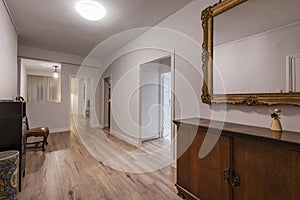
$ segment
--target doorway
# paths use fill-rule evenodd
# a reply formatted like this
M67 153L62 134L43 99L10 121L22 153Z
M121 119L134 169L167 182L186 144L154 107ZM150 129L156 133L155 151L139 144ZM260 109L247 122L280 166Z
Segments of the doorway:
M102 83L103 87L103 99L102 108L103 112L102 121L102 125L104 129L110 129L111 123L110 119L111 117L111 78L112 80L111 76L109 76L104 78L103 79Z
M71 99L70 106L71 114L78 114L78 78L72 77L71 76L70 85L70 90L71 88L70 95Z
M90 87L91 89L91 78L86 78L70 77L70 82L71 88L70 86L71 92L70 90L71 101L70 99L71 114L78 114L86 118L90 118L90 106L91 92Z
M172 98L171 89L172 84L171 73L171 56L160 58L161 59L156 60L140 65L140 129L140 138L141 142L162 138L166 139L171 140L172 124L172 103L171 96Z

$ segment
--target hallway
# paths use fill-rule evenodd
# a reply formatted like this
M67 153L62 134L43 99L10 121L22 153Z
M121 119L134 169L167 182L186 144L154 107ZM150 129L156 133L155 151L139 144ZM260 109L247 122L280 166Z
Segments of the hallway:
M71 132L53 133L49 135L49 144L45 152L38 150L27 150L26 159L26 175L23 181L23 187L20 195L20 199L58 199L89 199L93 200L104 199L129 199L127 200L140 199L148 200L153 199L181 199L176 195L175 182L175 169L170 167L165 167L164 169L149 173L144 173L136 174L117 171L109 167L102 162L98 162L87 150L81 142L73 123L72 122ZM135 151L138 149L114 137L109 136L98 129L96 132L103 144L113 144L118 147L120 151ZM103 155L112 155L116 149L109 149L114 145L107 145L99 148ZM154 145L143 148L153 151ZM75 119L81 121L79 124L84 122L84 118L79 118Z

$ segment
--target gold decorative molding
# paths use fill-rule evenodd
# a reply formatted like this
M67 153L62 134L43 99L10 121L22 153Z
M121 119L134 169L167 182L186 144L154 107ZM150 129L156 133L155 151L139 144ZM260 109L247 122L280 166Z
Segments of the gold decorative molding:
M202 18L203 38L203 44L202 42L203 51L201 57L203 64L202 68L203 70L203 78L202 93L201 98L203 103L209 104L216 103L220 103L239 104L251 106L252 105L267 105L286 104L291 105L300 106L300 93L267 93L235 94L214 94L213 91L213 32L214 34L213 25L213 18L218 15L225 12L230 9L249 0L225 0L209 7L202 11L201 20Z

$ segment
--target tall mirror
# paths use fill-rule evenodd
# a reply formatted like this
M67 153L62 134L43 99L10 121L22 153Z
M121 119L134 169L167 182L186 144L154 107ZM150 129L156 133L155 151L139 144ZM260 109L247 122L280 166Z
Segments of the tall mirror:
M253 105L260 104L272 105L273 104L287 104L300 106L300 10L300 0L225 0L215 5L209 7L202 12L202 22L204 34L203 46L204 50L202 57L204 74L204 81L202 91L202 101L205 103L227 103Z

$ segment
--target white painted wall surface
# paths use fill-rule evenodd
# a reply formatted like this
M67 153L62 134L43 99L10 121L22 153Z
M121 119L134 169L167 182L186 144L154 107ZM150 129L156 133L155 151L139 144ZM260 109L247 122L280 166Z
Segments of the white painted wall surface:
M24 66L22 62L21 61L20 74L20 96L22 96L25 100L26 102L27 98L27 70Z
M11 100L15 98L17 94L17 38L17 34L10 19L8 14L2 1L0 3L0 72L1 70L0 77L0 99L9 99Z
M227 93L256 93L254 92L270 93L274 92L278 93L287 91L286 86L286 56L292 55L300 53L300 43L298 42L300 33L300 23L293 25L256 35L240 40L218 46L214 48L214 74L220 73ZM218 94L222 93L223 84L218 78L214 80L214 93Z
M131 70L135 71L134 68L145 61L158 54L159 50L146 50L144 48L157 47L171 52L175 49L177 54L175 64L177 72L175 76L175 91L176 95L175 108L175 118L199 117L218 120L224 120L230 122L265 127L269 127L271 122L270 114L273 112L274 108L282 108L282 125L285 130L300 131L300 124L298 123L300 116L300 107L284 105L272 106L257 106L227 105L225 108L220 105L214 105L210 106L202 103L201 98L202 76L201 47L203 36L201 24L201 12L207 7L215 4L219 0L195 0L158 24L157 27L165 28L163 31L155 29L149 31L131 42L109 56L110 59L115 61L106 70L105 75L113 75L112 86L114 91L116 82L118 82L122 75ZM132 110L130 118L134 120L127 124L132 127L125 127L134 136L138 136L138 130L133 125L138 115L138 111L136 105L139 103L136 95L132 95L128 110ZM116 116L112 116L111 129L124 139L132 143L136 142L133 138L128 137L128 133L120 128L115 121ZM116 106L121 109L121 106L127 106L126 95L125 91L118 99L112 98L112 107ZM138 75L132 76L131 81L132 87L137 86L138 80ZM129 118L123 113L113 113L119 118ZM179 35L172 34L172 32L180 33ZM185 37L180 37L181 33ZM135 49L135 53L130 51ZM145 50L136 50L137 49L143 49ZM103 63L109 63L109 61Z
M39 103L35 102L31 103L27 103L27 113L30 127L32 128L40 126L48 126L51 132L59 132L66 131L70 130L70 104L71 100L70 93L70 76L75 76L78 70L78 66L63 64L61 70L62 96L61 103Z
M106 77L112 75L111 86L112 93L111 100L111 105L112 109L111 112L110 129L112 133L132 144L138 146L139 138L139 69L139 65L152 61L170 54L170 53L159 50L145 49L147 50L138 50L129 52L125 55L120 57L116 60L107 68L102 77ZM99 111L98 118L101 123L102 119L102 109L100 105ZM98 91L101 91L102 83L98 87ZM100 93L100 99L103 99L101 92Z
M104 63L109 63L113 61L105 72L104 76L112 75L112 92L123 75L130 71L130 75L126 78L130 79L128 87L138 88L138 84L139 80L137 68L140 64L159 58L163 54L161 49L171 52L175 49L177 54L175 67L178 72L175 77L176 108L175 113L177 118L197 117L210 118L213 112L218 116L212 119L222 119L222 115L217 115L223 112L224 109L217 105L210 106L202 103L200 98L201 94L202 79L201 62L201 45L202 41L201 12L205 8L218 2L218 0L195 0L189 4L158 24L157 27L164 28L163 31L155 29L149 31L112 54L108 58ZM226 121L237 123L266 127L269 127L271 120L270 115L273 111L273 109L278 107L282 109L282 122L284 130L291 130L300 131L299 119L300 115L300 108L292 106L256 106L250 107L238 105L227 105L226 112ZM111 124L111 131L131 143L137 144L138 130L138 92L131 94L129 101L126 97L127 87L124 87L117 99L112 97L112 107L116 108L115 113L112 113ZM54 53L45 51L41 52L35 49L25 47L20 49L19 54L25 56L39 58L45 57L51 60L60 61L67 59L69 61L80 62L78 57ZM95 103L90 106L96 108L98 119L101 119L101 112L100 99L96 98ZM115 118L129 120L123 129L117 124ZM101 84L99 84L96 91L96 96L101 94ZM125 106L131 112L129 116L122 110ZM50 112L49 118L54 118L55 114ZM96 87L98 82L96 80L91 84ZM151 48L158 47L156 50L144 48ZM93 120L92 125L98 123ZM126 106L129 102L129 108ZM98 76L94 73L95 78ZM173 35L172 33L178 33ZM55 110L50 111L55 112Z
M70 76L81 78L92 78L90 91L91 93L91 108L99 108L100 99L95 100L95 98L99 98L99 94L96 89L100 75L99 74L101 70L98 67L99 62L74 55L34 48L19 46L19 50L18 55L21 57L25 57L29 58L38 59L62 63L62 102L58 104L37 103L33 104L30 103L27 107L29 117L31 126L36 126L45 125L49 126L51 132L57 132L62 131L69 130L70 120L70 104L71 100L69 86ZM95 127L99 126L96 114L96 109L91 109L90 114L90 126ZM42 117L40 111L43 111L43 113L49 113L52 115ZM79 67L82 63L92 67Z

